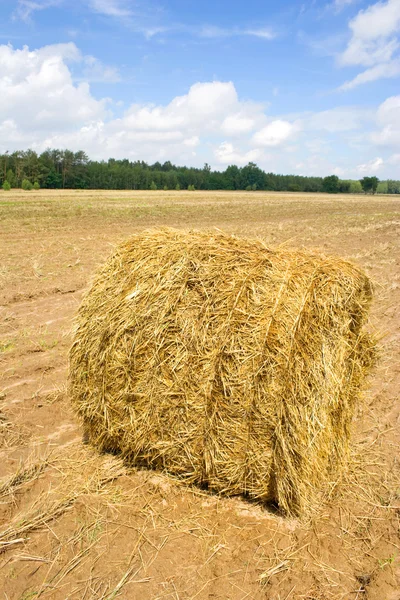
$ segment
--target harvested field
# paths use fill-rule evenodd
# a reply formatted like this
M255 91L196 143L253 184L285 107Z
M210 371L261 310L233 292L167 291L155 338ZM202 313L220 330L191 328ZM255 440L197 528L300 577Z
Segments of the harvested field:
M48 191L26 193L14 191L0 195L0 586L4 599L15 600L38 598L102 599L121 598L188 600L221 599L314 600L337 599L400 600L400 470L398 460L400 437L400 320L397 312L400 298L400 200L394 197L361 197L294 194L182 192ZM222 498L182 484L172 478L149 471L126 468L117 456L101 455L82 443L81 431L66 393L68 351L71 341L72 319L95 269L111 252L114 244L145 228L164 225L180 228L218 228L240 235L261 237L269 246L284 243L287 248L319 249L357 262L376 283L371 325L384 334L382 357L353 424L352 467L332 490L321 511L307 522L284 518L263 507L239 498Z

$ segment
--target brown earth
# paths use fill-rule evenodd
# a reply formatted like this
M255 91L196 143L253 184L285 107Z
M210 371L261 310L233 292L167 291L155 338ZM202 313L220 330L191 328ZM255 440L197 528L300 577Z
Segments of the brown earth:
M400 471L398 454L400 439L400 321L398 310L400 295L400 199L388 196L372 197L289 194L213 192L14 191L0 195L0 600L50 599L237 600L254 599L283 600L400 600ZM100 455L83 444L80 426L72 413L66 391L68 347L71 341L72 319L96 266L111 253L113 245L138 229L162 225L201 228L217 227L235 234L260 237L271 245L285 243L293 247L312 247L353 260L365 268L376 283L371 327L382 333L382 357L354 421L352 466L308 523L282 518L271 509L239 498L221 498L185 486L163 474L126 468L117 457Z

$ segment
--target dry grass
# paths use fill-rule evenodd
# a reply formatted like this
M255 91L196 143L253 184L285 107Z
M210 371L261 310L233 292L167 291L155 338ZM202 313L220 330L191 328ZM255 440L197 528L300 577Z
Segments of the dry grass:
M27 466L21 465L16 472L1 482L0 483L0 499L8 496L12 496L27 483L36 480L45 470L48 464L46 460L39 461Z
M102 449L118 451L129 461L176 474L185 480L227 495L243 494L255 499L276 503L288 514L305 515L313 508L319 493L333 477L337 481L347 457L350 426L359 390L374 358L374 341L363 329L371 299L371 284L362 270L338 258L282 248L271 250L261 243L232 237L220 232L200 233L166 229L138 234L119 247L98 274L81 307L71 354L70 393L92 443Z
M108 458L104 458L99 465L94 455L82 454L82 450L79 446L78 449L70 448L68 457L62 455L55 461L55 465L62 475L62 481L56 488L45 491L37 497L31 506L16 515L5 529L0 532L0 552L8 549L12 546L27 541L28 534L39 529L64 514L82 494L99 493L106 484L114 480L124 473L124 469L119 461ZM0 488L0 497L14 492L18 489L37 478L50 464L46 458L34 465L19 470L2 484ZM89 464L94 465L91 471Z
M10 448L23 445L26 441L28 436L27 429L24 427L19 428L14 425L10 420L7 415L4 411L2 406L0 404L0 451L6 449L10 449Z

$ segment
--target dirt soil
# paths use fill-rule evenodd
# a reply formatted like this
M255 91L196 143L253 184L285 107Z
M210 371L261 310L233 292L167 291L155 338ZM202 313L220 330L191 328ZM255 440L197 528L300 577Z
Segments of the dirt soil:
M229 600L261 599L278 600L400 600L400 405L399 398L400 376L400 199L395 197L217 192L177 192L55 191L11 192L0 194L0 600L56 599ZM291 247L312 247L350 259L365 268L376 284L370 327L381 332L382 356L354 420L351 465L339 485L333 485L328 498L308 522L286 519L272 510L241 498L221 498L184 485L164 474L128 468L116 456L100 455L82 442L82 430L71 410L67 392L68 352L75 313L96 267L110 254L114 245L139 229L163 225L199 229L215 227L241 235L256 236L273 245L285 243Z

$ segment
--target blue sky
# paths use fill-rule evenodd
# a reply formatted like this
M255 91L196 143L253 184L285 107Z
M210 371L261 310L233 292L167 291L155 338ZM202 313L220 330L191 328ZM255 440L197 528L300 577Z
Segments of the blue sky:
M123 158L168 161L201 166L206 161L219 170L232 163L243 165L251 160L273 172L323 175L333 173L349 179L373 173L382 178L400 178L400 0L369 2L362 0L244 1L174 0L139 2L128 0L4 0L0 1L0 151L32 147L39 151L49 146L85 150L92 158Z

